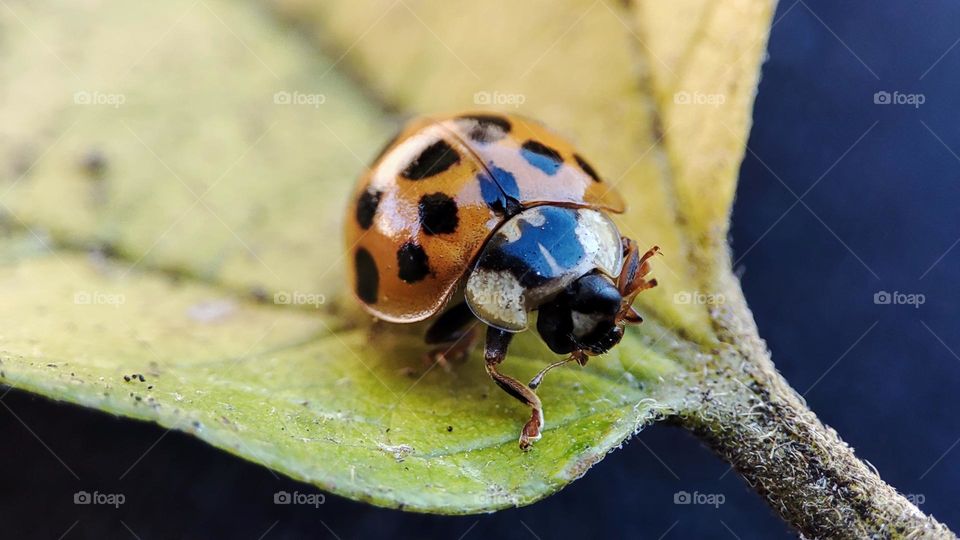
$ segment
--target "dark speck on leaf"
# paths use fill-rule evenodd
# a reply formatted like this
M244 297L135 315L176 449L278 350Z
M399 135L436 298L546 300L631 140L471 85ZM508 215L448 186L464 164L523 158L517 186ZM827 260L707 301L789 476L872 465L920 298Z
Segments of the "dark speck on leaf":
M137 374L139 381L143 382L145 381L145 377L141 374Z
M91 254L99 259L115 258L120 256L119 248L116 245L109 242L99 242L94 246L92 247Z
M251 287L250 292L251 297L258 303L265 303L269 300L269 296L267 290L261 286L258 285Z
M129 376L125 375L123 377L126 382L130 382L131 378Z
M105 154L101 151L97 149L91 149L84 154L81 161L81 166L87 174L96 179L101 178L106 170L108 162Z
M447 426L447 432L451 432L453 431L453 427L451 426Z

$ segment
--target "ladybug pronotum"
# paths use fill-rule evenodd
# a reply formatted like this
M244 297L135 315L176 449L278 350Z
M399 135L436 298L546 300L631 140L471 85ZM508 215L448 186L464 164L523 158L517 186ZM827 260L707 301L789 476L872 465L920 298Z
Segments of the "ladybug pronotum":
M346 239L355 295L369 313L392 323L409 323L435 318L426 333L426 343L439 347L429 353L434 361L465 357L479 336L478 321L486 324L485 369L497 385L532 409L531 417L520 432L520 447L527 450L541 435L545 419L536 390L548 370L572 360L584 365L589 357L605 353L622 340L625 324L642 322L631 304L638 293L657 284L645 278L657 246L642 254L633 240L622 237L606 212L624 212L622 198L568 142L535 121L515 115L470 113L449 116L418 118L406 125L359 181L347 216ZM526 385L498 371L513 335L528 328L531 311L538 311L536 329L552 351L569 357L546 367Z

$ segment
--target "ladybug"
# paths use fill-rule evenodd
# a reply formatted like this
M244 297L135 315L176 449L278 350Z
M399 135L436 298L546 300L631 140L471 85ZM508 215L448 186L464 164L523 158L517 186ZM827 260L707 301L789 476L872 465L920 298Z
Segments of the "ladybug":
M483 112L413 119L389 142L357 184L347 216L346 241L355 296L369 313L391 323L409 323L435 318L425 335L426 343L437 346L428 356L438 362L465 357L479 336L480 322L486 325L484 358L487 373L499 387L531 408L531 417L521 430L520 446L525 450L541 437L545 417L536 390L548 370L573 360L584 366L589 357L605 353L622 340L625 324L643 321L631 305L638 292L656 286L655 279L646 279L650 258L659 251L656 246L642 254L634 241L623 237L607 214L624 212L624 200L568 142L537 122L520 116ZM528 328L531 311L538 311L536 329L551 350L568 358L545 367L527 385L500 372L512 336Z

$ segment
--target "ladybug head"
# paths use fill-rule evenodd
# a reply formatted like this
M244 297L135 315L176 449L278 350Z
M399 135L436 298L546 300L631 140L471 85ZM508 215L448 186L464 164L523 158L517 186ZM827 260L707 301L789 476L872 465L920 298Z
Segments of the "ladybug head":
M603 354L619 343L624 333L624 321L621 315L623 299L617 287L610 279L599 273L593 272L581 277L570 284L553 300L540 306L537 324L538 333L554 353L565 354L575 351L583 351L590 355Z

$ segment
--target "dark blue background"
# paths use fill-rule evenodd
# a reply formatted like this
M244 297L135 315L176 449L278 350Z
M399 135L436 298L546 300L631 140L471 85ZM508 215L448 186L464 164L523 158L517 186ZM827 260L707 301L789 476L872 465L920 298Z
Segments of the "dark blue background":
M906 2L782 0L774 26L735 209L732 239L747 296L780 370L807 399L810 405L892 484L922 502L920 507L960 531L960 424L956 396L960 382L960 340L956 322L960 260L960 157L958 70L960 66L960 4L949 1ZM273 491L313 490L176 433L165 436L123 482L116 481L116 463L131 464L163 433L158 427L124 421L11 391L0 410L1 521L8 537L56 537L70 529L67 538L130 536L125 526L141 538L195 537L274 538L305 536L355 538L382 536L460 538L504 537L787 538L793 534L733 472L682 430L665 427L650 428L561 493L531 507L478 517L444 518L381 510L330 496L320 509L270 505ZM86 480L127 493L130 502L119 510L69 504L77 484L16 417L25 422ZM925 294L923 306L874 305L873 295L881 290ZM880 91L924 94L923 106L875 105L874 93ZM721 507L672 504L675 491L725 495Z

